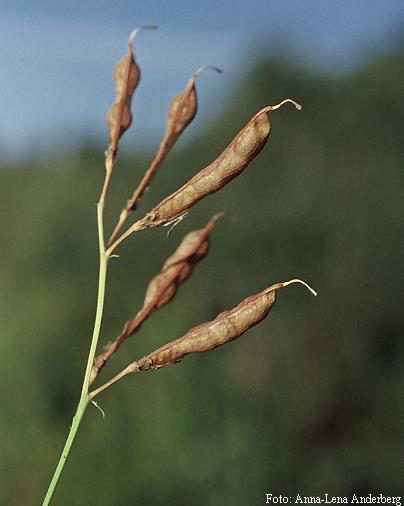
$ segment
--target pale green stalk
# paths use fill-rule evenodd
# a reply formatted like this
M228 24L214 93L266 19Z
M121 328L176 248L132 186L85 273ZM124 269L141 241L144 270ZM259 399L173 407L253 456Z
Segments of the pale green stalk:
M103 212L106 186L104 189L97 207L97 214L100 260L97 305L93 333L80 398L69 432L66 442L50 484L45 498L43 502L43 506L49 505L54 493L66 461L83 416L90 400L90 397L88 392L89 388L90 377L95 355L100 332L104 303L106 277L108 260L108 256L105 250L103 226Z

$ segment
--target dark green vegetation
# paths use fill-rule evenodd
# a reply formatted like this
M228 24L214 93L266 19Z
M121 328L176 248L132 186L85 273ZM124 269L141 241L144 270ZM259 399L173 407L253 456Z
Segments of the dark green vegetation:
M146 231L131 238L119 251L120 259L111 261L101 344L121 330L122 323L140 307L148 280L156 273L186 231L204 225L215 211L229 211L213 233L211 252L180 291L174 301L151 318L136 337L130 339L99 376L105 380L129 362L275 282L299 276L320 292L316 300L301 287L291 286L279 292L277 304L268 319L233 344L207 354L189 357L180 365L127 378L97 399L107 415L104 421L96 409L88 410L54 502L61 505L199 505L204 506L262 504L265 492L292 494L402 493L404 482L402 463L404 373L403 369L404 203L404 67L402 55L381 58L343 79L330 78L278 61L262 61L231 98L226 111L211 111L213 122L194 144L178 146L166 161L139 210L140 215L217 156L244 123L263 106L289 96L304 103L303 113L286 108L273 113L273 133L264 151L240 178L193 209L167 240L162 229ZM98 261L95 206L103 176L103 148L82 150L70 158L30 163L0 172L2 259L0 264L2 337L0 358L2 375L0 502L9 506L40 504L63 443L79 394L95 309ZM130 158L119 157L105 216L110 230L122 204L140 178L153 153L141 153ZM130 144L131 131L122 142ZM198 120L189 128L198 131Z

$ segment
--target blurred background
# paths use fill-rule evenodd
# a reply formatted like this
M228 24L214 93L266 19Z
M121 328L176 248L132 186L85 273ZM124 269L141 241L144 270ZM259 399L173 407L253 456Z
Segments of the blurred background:
M191 73L203 63L220 66L225 74L206 73L198 80L199 113L167 159L142 203L142 213L213 160L240 129L262 106L291 96L305 105L300 114L288 106L272 114L273 132L265 149L244 174L219 193L198 204L167 240L165 230L146 231L121 246L119 260L111 262L100 347L119 332L124 322L140 308L147 284L187 231L203 226L216 211L227 211L212 236L211 251L170 304L155 314L106 366L99 380L107 379L135 359L273 283L299 276L318 290L317 300L296 284L281 291L271 316L236 342L207 354L188 357L182 364L153 373L129 377L98 398L107 418L88 408L54 502L61 505L227 505L264 504L265 494L403 494L404 380L403 357L404 151L402 127L404 116L404 5L400 0L314 1L142 1L0 2L0 198L3 253L0 268L1 326L0 503L8 506L40 504L63 445L78 398L93 324L98 269L95 207L103 177L103 152L107 144L104 114L113 101L112 68L125 51L127 36L135 25L159 24L159 31L142 33L136 41L136 56L144 74L133 102L134 123L123 139L106 212L107 230L149 163L163 134L169 100L183 89Z

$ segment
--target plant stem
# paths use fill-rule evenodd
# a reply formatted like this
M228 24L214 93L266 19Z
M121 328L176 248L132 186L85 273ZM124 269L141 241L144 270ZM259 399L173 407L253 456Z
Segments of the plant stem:
M103 228L103 213L105 193L104 190L97 206L97 213L99 248L100 258L97 306L93 332L80 398L69 432L66 442L50 484L42 506L46 506L50 504L61 475L82 418L90 400L90 397L88 392L89 388L90 376L99 337L104 305L105 289L106 278L108 259L109 258L105 251L104 235Z

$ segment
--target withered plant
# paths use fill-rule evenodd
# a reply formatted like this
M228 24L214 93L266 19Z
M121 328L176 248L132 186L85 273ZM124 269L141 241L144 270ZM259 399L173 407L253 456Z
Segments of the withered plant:
M292 103L298 111L302 107L289 97L276 105L263 107L236 135L226 148L214 161L198 172L180 188L161 201L142 217L131 223L123 233L122 228L137 209L142 197L165 158L197 113L197 100L196 79L207 68L222 70L206 65L199 68L190 78L183 92L174 97L169 107L166 130L155 156L140 182L124 205L108 241L104 238L103 214L107 195L114 169L121 138L132 122L131 102L140 79L141 71L135 59L133 46L136 35L143 29L155 29L153 25L134 29L129 38L127 54L117 63L114 72L115 100L107 116L109 145L105 153L105 177L97 207L97 215L99 246L99 276L97 305L93 333L80 397L63 450L42 505L48 505L51 501L78 429L86 409L90 403L96 404L95 397L123 377L131 373L154 370L179 362L188 354L208 351L236 339L263 320L273 308L278 290L292 283L302 283L316 296L315 291L302 281L298 279L277 283L244 300L233 309L220 313L215 319L191 329L185 335L162 346L143 357L132 362L118 374L91 391L91 386L111 357L120 348L127 338L137 333L147 318L171 301L180 287L191 275L194 269L205 257L208 251L210 237L220 214L215 215L204 227L186 234L175 251L165 262L161 270L150 282L147 288L143 305L132 319L126 322L118 336L106 345L103 352L96 357L96 353L103 313L106 276L109 261L120 244L133 234L151 227L173 227L182 220L193 206L206 197L218 191L244 171L252 160L261 152L268 140L272 127L270 113L286 103Z

